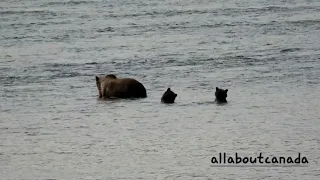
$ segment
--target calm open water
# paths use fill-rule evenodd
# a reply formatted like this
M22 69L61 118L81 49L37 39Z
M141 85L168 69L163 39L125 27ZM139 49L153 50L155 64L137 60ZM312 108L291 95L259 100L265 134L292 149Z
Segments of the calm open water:
M265 1L261 0L204 0L198 1L156 0L134 1L116 0L31 0L0 0L0 83L1 87L0 120L0 179L104 179L108 180L123 179L195 180L234 179L319 180L320 175L320 103L320 0ZM98 101L94 75L113 73L119 76L136 78L144 84L148 92L148 98L139 100ZM211 157L218 156L221 151L233 156L236 152L243 156L256 156L261 152L266 156L283 156L296 158L299 153L308 159L307 167L211 167ZM169 85L178 96L174 105L165 105L160 103L161 96ZM229 90L227 104L221 105L214 103L215 86Z

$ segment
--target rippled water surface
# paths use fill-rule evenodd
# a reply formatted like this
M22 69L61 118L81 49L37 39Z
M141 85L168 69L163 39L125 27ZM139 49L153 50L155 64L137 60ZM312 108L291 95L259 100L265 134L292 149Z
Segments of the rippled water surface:
M141 179L207 180L237 179L318 180L320 175L319 165L320 155L320 119L319 106L320 86L320 2L316 0L266 1L259 0L191 1L147 0L143 1L107 0L47 0L0 0L0 83L1 87L0 152L0 179ZM113 73L119 76L136 78L145 85L149 96L145 99L108 101L98 101L94 75ZM300 153L308 159L307 167L212 167L211 158L221 152L233 156L236 152L243 156L256 156L261 152L266 156L277 156L296 157ZM165 105L160 103L161 96L169 85L178 96L174 105ZM228 103L222 105L214 103L215 87L228 89Z

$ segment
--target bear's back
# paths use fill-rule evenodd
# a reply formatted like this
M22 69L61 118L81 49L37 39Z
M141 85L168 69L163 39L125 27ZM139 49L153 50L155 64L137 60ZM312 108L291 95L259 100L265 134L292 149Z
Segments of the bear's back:
M121 98L141 98L147 97L146 90L144 86L138 81L132 78L121 78L119 79L107 79L105 82L108 87L109 94L111 94L111 96L115 96Z

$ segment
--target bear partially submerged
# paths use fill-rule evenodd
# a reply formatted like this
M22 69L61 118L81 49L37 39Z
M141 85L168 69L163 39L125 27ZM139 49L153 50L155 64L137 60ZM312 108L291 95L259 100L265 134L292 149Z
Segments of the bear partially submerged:
M217 87L216 88L215 96L217 101L220 102L227 102L226 97L227 99L227 95L228 89L223 90L225 89L221 89Z
M170 90L172 89L168 88L167 90L163 95L161 99L162 104L163 103L167 103L170 104L174 103L175 99L177 96L177 94Z
M129 98L143 98L147 97L147 93L145 87L138 81L134 79L130 78L118 78L113 74L107 74L109 75L102 76L100 77L96 76L96 85L98 89L99 94L99 98L124 98L122 99Z

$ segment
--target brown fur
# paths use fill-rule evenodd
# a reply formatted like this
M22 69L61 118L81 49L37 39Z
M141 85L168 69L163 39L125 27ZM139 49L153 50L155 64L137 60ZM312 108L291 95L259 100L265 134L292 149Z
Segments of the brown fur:
M117 78L115 75L111 74L107 74L109 75L102 76L100 77L96 76L96 83L99 94L99 98L143 98L147 97L146 89L145 88L141 83L134 79L130 78Z

